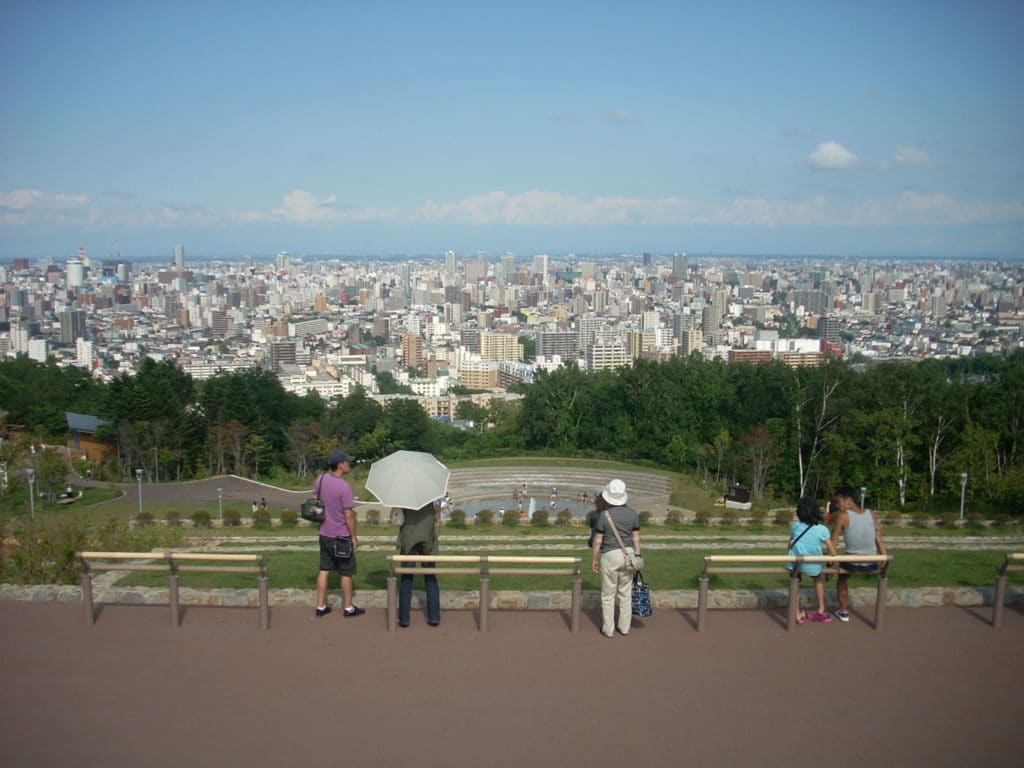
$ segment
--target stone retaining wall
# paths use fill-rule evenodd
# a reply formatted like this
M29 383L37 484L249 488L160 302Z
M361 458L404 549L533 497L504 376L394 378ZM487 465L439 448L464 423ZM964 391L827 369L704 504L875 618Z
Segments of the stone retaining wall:
M907 589L889 589L887 603L888 607L992 606L994 587L965 588L927 587ZM572 602L569 590L527 592L491 590L490 607L499 609L568 610ZM787 589L739 590L714 589L709 592L709 607L749 609L786 606L788 599ZM258 607L258 589L195 589L183 587L179 590L180 605L236 607ZM79 602L83 599L80 587L72 585L16 585L0 584L0 600ZM99 604L127 604L168 605L169 589L153 587L106 587L94 585L94 603ZM698 590L652 590L652 603L656 609L696 609ZM287 589L269 589L270 606L315 606L314 590ZM479 593L475 591L442 590L442 609L476 609L479 605ZM850 589L849 605L854 608L873 607L876 593L874 588ZM386 590L359 590L358 602L362 607L386 608ZM1007 587L1006 599L1008 605L1024 605L1024 587ZM586 589L583 593L583 610L596 610L599 606L599 591ZM423 593L418 591L414 593L413 605L423 607ZM801 596L806 600L813 600L813 589L804 589ZM335 600L340 600L340 591L334 591Z

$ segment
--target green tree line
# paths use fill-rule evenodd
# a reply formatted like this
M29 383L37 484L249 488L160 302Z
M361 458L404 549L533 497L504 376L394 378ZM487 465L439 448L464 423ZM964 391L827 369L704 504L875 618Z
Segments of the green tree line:
M961 473L968 473L968 498L1014 512L1024 503L1024 459L1019 445L1024 427L1024 353L1009 357L864 365L841 362L793 369L777 361L758 365L706 361L697 356L660 363L638 360L633 367L587 374L572 365L538 375L518 403L495 402L490 408L462 401L455 415L474 422L475 429L461 430L429 418L414 400L395 399L382 406L361 390L327 403L313 393L302 398L285 391L272 373L255 367L195 382L170 361L144 360L135 375L122 375L103 385L79 370L17 358L0 362L0 412L8 425L21 425L41 442L66 440L65 410L94 414L110 422L99 435L113 446L107 477L128 478L137 466L163 481L228 473L268 479L284 474L301 479L318 469L329 448L340 445L367 462L400 448L431 451L444 460L536 454L615 458L695 474L714 488L742 482L755 494L791 498L808 493L818 495L840 483L870 487L874 502L897 508L959 494ZM9 441L0 447L0 460L16 461L25 441Z

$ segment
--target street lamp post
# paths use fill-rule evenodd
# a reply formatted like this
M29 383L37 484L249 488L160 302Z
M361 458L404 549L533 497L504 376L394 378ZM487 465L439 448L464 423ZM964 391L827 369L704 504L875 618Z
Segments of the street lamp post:
M861 497L860 502L861 509L865 509L865 501L867 488L864 486L860 486L860 493Z
M34 477L35 471L31 468L25 470L27 476L29 488L30 514L34 519Z
M138 495L139 515L141 516L143 512L142 491L142 479L144 472L143 468L137 468L136 473L138 484Z
M965 472L960 474L961 486L960 522L963 524L965 515L965 494L968 477L968 473Z
M223 488L217 488L218 498L219 517L222 523L224 519L223 516Z

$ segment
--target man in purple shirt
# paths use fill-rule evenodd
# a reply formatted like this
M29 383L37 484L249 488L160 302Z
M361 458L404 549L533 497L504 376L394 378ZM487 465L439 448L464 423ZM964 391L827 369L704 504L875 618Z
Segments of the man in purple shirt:
M332 611L327 602L328 577L331 571L339 573L344 602L344 617L352 617L364 614L365 610L353 605L353 587L352 578L356 573L356 562L355 551L359 545L356 529L353 490L343 476L349 472L354 458L341 449L330 451L327 461L327 471L317 479L314 490L324 504L325 518L319 527L320 563L317 579L317 598L316 617L322 617Z

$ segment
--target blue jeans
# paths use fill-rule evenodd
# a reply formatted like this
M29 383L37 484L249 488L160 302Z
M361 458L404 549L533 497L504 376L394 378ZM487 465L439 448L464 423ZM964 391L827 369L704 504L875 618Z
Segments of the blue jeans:
M424 574L427 609L427 621L431 624L438 624L440 620L440 593L436 575L432 574ZM413 584L413 574L402 574L399 593L398 620L399 625L408 625L410 620L410 612ZM434 567L433 563L423 562L420 567Z

